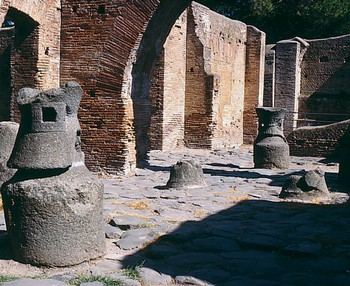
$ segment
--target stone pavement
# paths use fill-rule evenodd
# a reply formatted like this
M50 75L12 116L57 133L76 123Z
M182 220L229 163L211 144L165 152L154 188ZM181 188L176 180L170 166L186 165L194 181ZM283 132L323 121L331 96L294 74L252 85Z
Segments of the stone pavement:
M67 268L43 268L20 264L11 259L2 215L0 219L0 277L13 275L18 276L35 277L35 280L20 280L2 285L41 286L68 285L68 279L83 274L89 274L120 279L124 285L211 285L230 286L261 285L350 285L350 208L347 191L337 183L337 165L318 158L308 158L292 157L292 163L289 170L275 170L253 169L252 149L246 147L238 149L210 151L196 150L186 150L168 153L151 151L150 167L138 169L133 177L103 178L105 189L104 213L106 218L107 253L104 258ZM278 195L285 180L291 174L298 174L318 167L325 171L328 187L333 193L331 201L304 203L279 199ZM182 159L194 159L202 164L208 186L194 189L165 189L171 165ZM80 283L83 286L104 285L100 282Z

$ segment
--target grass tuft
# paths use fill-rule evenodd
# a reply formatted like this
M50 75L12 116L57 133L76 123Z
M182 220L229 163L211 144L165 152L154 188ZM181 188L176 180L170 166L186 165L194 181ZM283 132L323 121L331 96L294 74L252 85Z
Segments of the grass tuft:
M144 263L144 261L143 261L140 263L132 266L126 267L128 268L123 269L123 274L130 279L137 280L141 280L140 268L142 268Z
M3 282L8 282L13 281L17 279L19 279L19 277L13 276L4 275L0 275L0 280L1 284Z
M105 286L122 286L124 285L121 280L107 277L90 275L88 276L82 275L68 280L69 285L74 286L78 286L82 283L95 282L100 282Z

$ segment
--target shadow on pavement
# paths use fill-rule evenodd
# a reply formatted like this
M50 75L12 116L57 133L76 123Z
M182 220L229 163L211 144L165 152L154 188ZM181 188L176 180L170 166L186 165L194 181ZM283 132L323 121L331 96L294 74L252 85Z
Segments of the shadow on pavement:
M239 203L225 210L209 216L200 221L187 221L181 224L176 230L160 237L154 242L124 260L123 265L127 267L135 263L135 260L144 261L143 266L174 277L179 276L190 276L215 285L255 285L349 285L350 281L350 203L339 205L325 205L305 204L289 202L274 202L258 200L247 200Z

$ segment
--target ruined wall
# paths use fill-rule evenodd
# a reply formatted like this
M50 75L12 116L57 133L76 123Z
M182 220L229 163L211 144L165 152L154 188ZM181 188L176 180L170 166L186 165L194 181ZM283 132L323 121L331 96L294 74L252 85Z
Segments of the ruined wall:
M197 148L212 148L239 145L243 143L243 118L245 74L245 65L247 26L243 23L226 18L197 3L193 3L188 15L187 58L185 124L185 142L187 146Z
M275 72L275 94L274 107L283 108L287 109L286 116L284 122L284 133L288 134L297 126L296 122L297 116L300 92L301 72L301 65L303 57L309 44L302 39L297 37L293 39L280 41L276 45Z
M269 107L273 107L274 106L275 86L275 49L274 51L275 45L268 45L267 47L266 45L265 62L264 84L263 106Z
M122 1L94 1L62 0L62 46L61 69L61 82L72 80L78 81L82 86L84 93L80 107L79 114L82 130L82 147L86 155L86 163L89 168L97 171L100 166L107 171L123 170L127 172L135 165L135 161L132 114L132 105L130 94L123 93L122 87L125 80L124 73L133 49L145 24L149 21L158 1L137 1L133 3Z
M163 150L163 138L164 108L164 67L165 69L164 48L159 56L153 71L152 74L151 84L150 91L151 113L151 120L149 133L150 147L153 150Z
M208 94L206 87L206 79L208 75L205 69L204 48L203 44L196 35L196 25L192 9L188 9L188 14L187 35L186 78L185 111L185 133L184 138L186 146L192 148L211 148L211 132L209 128L212 110L212 100L211 93Z
M175 23L166 41L162 52L157 61L152 77L150 94L152 107L150 134L151 148L166 151L173 150L177 147L183 146L184 136L184 109L186 74L186 41L187 19L187 14L185 11Z
M288 135L287 139L290 149L290 154L293 156L310 156L321 157L338 156L337 152L341 138L342 138L349 126L350 120L340 122L322 126L310 127L312 126L305 127L301 127L296 129Z
M304 56L301 68L301 93L299 101L299 112L324 113L330 113L347 114L347 116L338 115L316 114L311 114L307 116L308 118L323 121L336 120L343 120L350 117L350 34L344 36L314 40L307 40L309 46Z
M246 58L245 86L244 95L244 104L243 127L244 144L249 144L253 143L258 132L258 122L255 110L258 106L263 106L264 79L265 51L266 34L252 26L247 26Z
M151 106L149 96L150 81L153 67L169 32L176 19L185 9L190 1L186 0L174 1L167 0L129 1L120 0L116 1L98 0L85 1L73 0L62 0L62 37L61 82L76 80L82 85L84 92L79 116L82 127L82 146L86 156L86 163L90 168L95 170L102 168L109 172L122 171L126 173L132 170L136 163L135 140L138 158L144 159L149 149L148 133L150 121L150 110Z
M10 121L10 113L11 107L10 107L12 91L11 82L11 53L12 43L14 36L14 32L15 32L14 28L0 28L0 68L1 66L0 73L0 121Z
M17 105L14 98L19 89L25 86L33 87L43 89L51 88L59 86L59 70L60 48L60 26L61 22L60 5L60 0L37 1L29 0L3 0L0 4L0 21L2 24L5 18L15 21L16 35L11 52L11 74L12 82L11 111L11 119L19 120L19 114L17 110Z

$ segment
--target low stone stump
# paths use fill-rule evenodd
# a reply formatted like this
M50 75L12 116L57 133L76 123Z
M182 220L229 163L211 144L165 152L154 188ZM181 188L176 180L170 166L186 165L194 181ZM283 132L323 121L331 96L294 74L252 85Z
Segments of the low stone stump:
M170 172L170 177L166 185L167 188L179 188L183 187L190 188L194 188L206 186L206 183L204 178L204 174L201 166L197 163L192 160L182 160L173 165Z
M40 178L31 178L23 172L18 173L2 187L2 195L5 208L8 235L10 239L16 260L20 262L38 265L65 266L77 264L103 255L105 247L104 242L104 224L102 211L103 201L103 185L97 182L85 166L71 168L65 172L52 176Z
M259 121L259 130L258 135L254 143L254 168L275 169L288 169L289 165L289 147L286 139L283 133L283 122L286 110L270 107L261 107L256 109Z
M320 201L327 200L331 199L331 195L328 189L325 179L325 173L321 169L317 168L317 169L306 172L306 174L302 176L298 175L293 175L288 178L285 183L279 196L280 198L287 199L295 199L305 201Z

